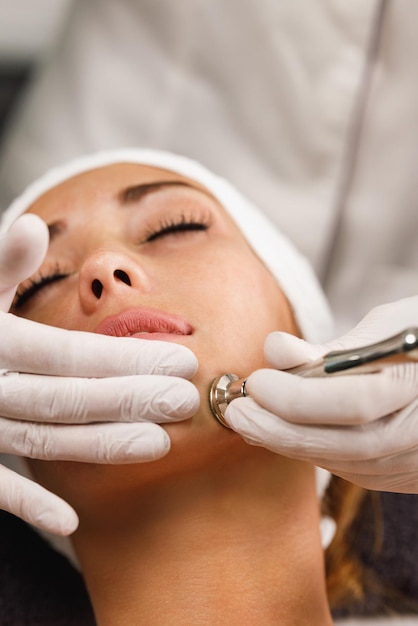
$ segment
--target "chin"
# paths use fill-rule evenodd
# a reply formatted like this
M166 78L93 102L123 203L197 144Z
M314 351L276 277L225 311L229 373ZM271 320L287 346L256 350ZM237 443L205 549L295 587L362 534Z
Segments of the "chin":
M221 441L231 439L231 436L236 435L233 431L221 425L213 415L209 407L208 399L206 402L208 406L201 410L194 416L187 420L161 425L169 435L172 443L170 454L173 450L174 446L181 445L191 445L193 440L193 445L206 446L209 438Z

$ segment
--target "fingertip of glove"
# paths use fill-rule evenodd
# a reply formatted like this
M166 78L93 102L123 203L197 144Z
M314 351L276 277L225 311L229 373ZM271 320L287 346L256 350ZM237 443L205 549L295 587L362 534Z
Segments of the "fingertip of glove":
M79 519L73 508L64 501L60 501L57 507L49 507L38 514L31 522L32 524L45 531L61 536L69 536L77 530L79 523Z
M305 344L305 340L298 337L289 333L281 331L275 331L266 336L265 342L265 350L279 350L282 348L287 348L301 344Z
M161 459L169 452L171 445L170 437L160 428L160 434L153 433L149 440L148 440L141 436L138 441L133 441L126 450L124 455L115 462L124 464L133 463L140 463L153 461Z
M197 412L200 406L200 395L198 389L193 384L188 381L183 381L183 389L187 384L187 391L185 390L178 396L177 401L173 403L173 415L182 419L186 419L194 416Z
M79 525L79 521L78 516L77 516L74 511L74 518L65 520L64 523L60 526L59 530L56 534L60 535L61 536L68 536L74 533L77 529Z
M199 392L193 383L183 378L172 376L167 376L162 379L163 384L160 383L158 394L154 395L152 407L153 422L158 421L162 423L167 423L173 421L180 421L194 416L198 410L200 405L200 397Z
M44 233L47 233L47 227L43 219L39 216L33 213L25 213L17 218L9 228L9 232L15 229L20 230L24 229L31 233L32 233L35 228Z
M278 369L285 369L296 366L308 361L316 359L325 351L319 346L309 343L302 338L284 332L276 331L267 336L264 347L264 352L267 360Z
M150 461L157 460L164 457L170 450L171 446L171 441L169 436L165 430L159 426L157 431L154 432L155 429L153 429L151 440L148 447L149 450L148 455L149 456L139 460L145 460ZM134 451L140 456L144 457L144 449L143 442L140 441L139 444Z
M254 371L248 378L246 384L246 389L249 395L255 397L262 397L265 393L269 393L273 387L277 391L277 384L281 377L285 374L279 370L265 368Z
M164 360L159 363L156 374L169 375L177 376L188 379L192 378L196 373L198 369L198 362L197 358L189 348L178 344L163 342L168 349Z

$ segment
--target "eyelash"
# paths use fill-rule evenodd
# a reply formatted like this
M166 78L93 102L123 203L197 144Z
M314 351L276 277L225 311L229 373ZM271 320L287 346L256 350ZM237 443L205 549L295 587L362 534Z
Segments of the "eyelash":
M69 273L63 272L58 262L57 262L55 267L52 271L48 271L45 275L41 270L36 274L20 285L20 286L16 292L12 307L14 309L18 309L24 306L28 300L38 293L43 288L52 283L57 282L69 276Z
M206 231L210 228L212 221L211 216L187 217L183 214L178 218L166 218L162 219L157 227L147 231L142 243L150 243L162 237L174 234L181 234L189 232ZM68 277L70 273L64 272L57 261L55 268L51 271L43 274L41 270L34 276L30 278L21 285L16 293L12 307L14 309L22 308L31 298L48 285Z
M193 231L207 231L210 227L212 223L211 216L205 216L201 215L197 216L187 216L183 214L177 218L168 217L162 219L156 227L146 231L144 238L144 243L149 243L156 240L161 237L167 236L173 234L181 234Z

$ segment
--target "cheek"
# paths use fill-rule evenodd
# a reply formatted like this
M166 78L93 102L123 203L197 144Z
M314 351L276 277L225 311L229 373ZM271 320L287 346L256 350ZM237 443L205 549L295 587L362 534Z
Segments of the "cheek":
M204 351L204 359L200 359L201 367L209 370L216 375L222 370L244 375L250 370L266 365L263 354L264 341L268 333L277 330L298 334L288 302L271 275L257 259L248 253L244 255L240 249L235 255L230 248L227 255L225 252L216 259L206 260L195 267L193 286L188 293L189 300L194 298L197 303L196 317L199 321L198 336Z
M245 255L241 254L232 255L226 259L218 276L208 277L208 301L213 306L215 316L217 310L221 310L223 320L228 319L230 324L235 327L238 334L242 331L255 333L259 331L263 334L266 329L274 328L292 332L294 328L290 307L277 283L268 270L250 252Z
M56 297L49 298L47 302L33 306L28 314L24 314L21 316L33 321L52 326L73 330L78 330L82 328L80 317L80 310L78 302L78 298L74 298L74 294L63 294Z
M224 309L219 330L219 339L222 346L223 354L235 362L236 366L243 368L245 372L237 371L238 375L245 374L254 369L268 365L264 358L264 344L266 337L270 332L278 330L294 333L295 329L287 302L276 285L253 274L252 280L246 281L242 291L237 293L228 306Z

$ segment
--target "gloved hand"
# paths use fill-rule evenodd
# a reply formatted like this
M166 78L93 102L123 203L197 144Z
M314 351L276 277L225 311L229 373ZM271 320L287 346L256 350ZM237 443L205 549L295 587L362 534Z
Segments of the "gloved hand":
M305 378L273 369L258 370L249 376L246 387L251 398L237 398L227 408L225 417L230 426L250 444L258 445L286 456L310 462L363 487L378 490L409 493L418 493L418 364L409 364L386 368L377 374L350 375L322 378ZM418 323L418 296L374 308L351 332L325 345L312 345L285 333L277 332L268 336L265 346L266 357L274 368L285 369L319 358L328 351L350 349L382 340Z
M45 223L37 216L28 214L19 218L0 242L0 452L33 458L70 460L98 463L127 463L149 461L165 456L171 444L168 435L157 423L187 419L195 413L199 404L199 395L193 384L183 378L192 377L197 368L196 358L187 348L173 343L113 337L59 329L32 322L7 313L13 298L17 284L35 271L43 259L48 243L48 233ZM0 507L43 529L63 535L74 531L78 523L77 515L69 505L34 482L0 465Z

